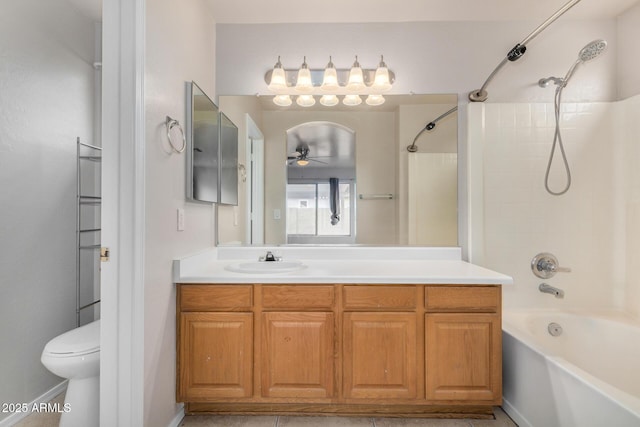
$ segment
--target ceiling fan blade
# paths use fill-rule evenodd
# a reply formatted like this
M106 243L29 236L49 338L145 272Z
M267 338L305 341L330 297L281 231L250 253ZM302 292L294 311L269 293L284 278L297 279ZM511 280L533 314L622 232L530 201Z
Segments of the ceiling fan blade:
M329 164L328 162L317 160L314 158L308 158L305 160L312 161L318 163L325 164Z

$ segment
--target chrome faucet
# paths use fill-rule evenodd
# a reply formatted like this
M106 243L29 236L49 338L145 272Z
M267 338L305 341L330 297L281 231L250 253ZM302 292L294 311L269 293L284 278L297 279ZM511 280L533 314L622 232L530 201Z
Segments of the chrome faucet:
M557 298L564 298L564 291L560 289L550 285L546 283L540 283L539 288L540 292L544 293L548 293L553 295Z
M283 257L279 257L275 256L274 255L271 251L267 251L266 255L264 256L260 256L259 258L259 262L272 262L281 261Z
M539 253L532 259L531 266L532 272L538 277L543 279L547 279L553 277L556 273L561 272L571 272L571 268L560 267L557 259L553 254L547 253Z

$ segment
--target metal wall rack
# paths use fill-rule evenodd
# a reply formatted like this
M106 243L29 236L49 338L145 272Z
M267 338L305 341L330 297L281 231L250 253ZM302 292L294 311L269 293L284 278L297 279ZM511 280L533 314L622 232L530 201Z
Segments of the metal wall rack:
M81 273L87 268L89 263L84 260L82 255L86 250L91 253L92 265L99 265L101 221L99 210L101 206L100 183L100 172L102 157L102 148L81 142L78 136L77 141L77 167L76 171L77 179L76 228L76 316L77 326L81 326L82 320L81 314L84 310L95 307L100 301L99 292L95 292L95 284L99 282L99 268L93 268L88 278ZM83 187L83 181L86 187L86 167L91 164L93 168L91 187L92 194L87 194L87 189ZM88 303L82 297L83 286L87 280L93 292ZM94 207L89 212L91 216L90 221L86 220L87 214L86 207Z

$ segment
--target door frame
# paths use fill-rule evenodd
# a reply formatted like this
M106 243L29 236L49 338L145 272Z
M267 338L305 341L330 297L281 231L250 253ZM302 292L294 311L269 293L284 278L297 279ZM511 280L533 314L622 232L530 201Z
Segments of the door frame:
M102 140L103 146L102 245L110 249L110 260L101 264L101 303L100 408L100 426L136 427L144 425L144 263L145 178L144 79L145 0L114 0L103 2L103 23Z
M260 245L264 244L264 150L264 135L249 114L245 114L246 130L246 162L250 165L247 169L247 179L249 186L247 193L247 201L248 211L246 227L246 240L248 244L255 245Z

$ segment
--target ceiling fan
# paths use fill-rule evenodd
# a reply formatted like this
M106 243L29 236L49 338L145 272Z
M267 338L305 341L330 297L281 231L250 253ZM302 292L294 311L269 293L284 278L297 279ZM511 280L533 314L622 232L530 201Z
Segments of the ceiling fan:
M298 166L307 166L310 162L314 162L324 164L328 164L327 162L318 160L316 159L320 157L314 157L310 156L310 151L308 147L299 146L294 153L290 154L287 159L290 166L295 162ZM325 157L330 157L328 156L322 156Z

